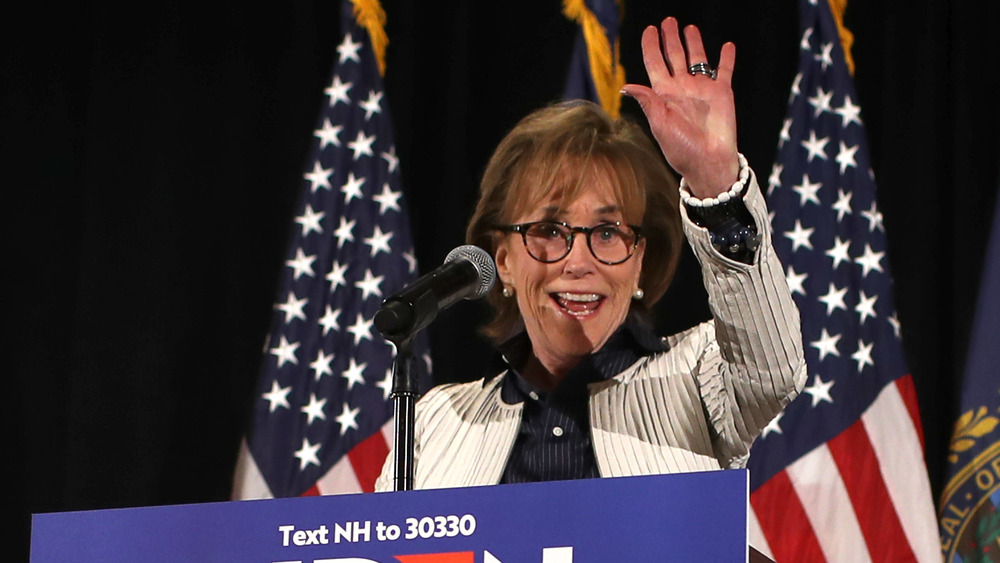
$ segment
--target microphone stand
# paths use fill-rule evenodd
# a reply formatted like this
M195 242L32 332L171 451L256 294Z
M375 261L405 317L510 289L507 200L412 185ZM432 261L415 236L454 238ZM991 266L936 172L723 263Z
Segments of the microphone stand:
M385 338L395 345L396 355L393 365L393 383L391 396L394 404L394 476L393 481L394 491L404 491L413 490L414 470L414 446L415 404L419 394L418 380L412 368L414 360L412 350L413 336L412 334L398 340L389 336Z
M385 300L373 320L375 327L387 340L395 345L396 355L393 365L392 397L394 405L394 491L414 490L414 470L415 406L419 393L419 383L413 369L413 342L419 331L433 321L438 312L460 300L481 297L492 287L496 274L495 266L491 257L483 249L470 245L455 248L448 256L443 266L417 280L401 293Z

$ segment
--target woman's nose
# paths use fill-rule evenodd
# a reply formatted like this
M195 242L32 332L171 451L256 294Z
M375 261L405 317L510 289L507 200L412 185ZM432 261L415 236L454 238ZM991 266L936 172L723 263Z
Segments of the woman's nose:
M594 270L596 260L592 254L588 246L586 233L574 232L573 234L574 240L569 252L564 261L564 272L572 275L578 277L582 276Z

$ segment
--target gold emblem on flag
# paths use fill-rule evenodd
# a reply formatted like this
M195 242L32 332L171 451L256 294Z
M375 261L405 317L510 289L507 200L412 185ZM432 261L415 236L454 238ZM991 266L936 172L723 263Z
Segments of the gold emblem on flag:
M941 499L939 517L942 550L946 561L953 561L956 555L963 561L1000 561L1000 445L1000 435L992 435L1000 422L1000 417L991 414L986 406L964 412L956 422L948 457L949 463L960 466L954 473L954 477L947 483Z

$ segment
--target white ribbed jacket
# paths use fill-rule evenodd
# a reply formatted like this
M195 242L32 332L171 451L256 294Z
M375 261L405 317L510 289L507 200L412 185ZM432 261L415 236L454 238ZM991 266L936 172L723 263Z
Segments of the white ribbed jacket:
M610 477L686 472L744 467L754 438L803 387L807 373L803 356L798 312L791 297L782 267L771 248L766 207L754 176L744 199L764 238L752 265L736 262L719 255L711 245L708 231L692 223L681 205L685 233L701 265L713 319L666 339L669 350L643 358L611 379L591 384L589 411L593 447L600 475ZM490 380L433 387L416 405L414 488L419 489L499 484L518 432L523 404L508 405L501 400L502 374ZM375 490L392 491L393 456L390 452Z

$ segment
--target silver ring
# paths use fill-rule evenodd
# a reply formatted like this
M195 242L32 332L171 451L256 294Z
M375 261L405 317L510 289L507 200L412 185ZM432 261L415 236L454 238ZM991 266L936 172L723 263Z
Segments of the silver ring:
M711 67L707 62L701 62L690 65L688 69L689 74L693 75L702 74L709 77L714 80L717 75L717 71Z

